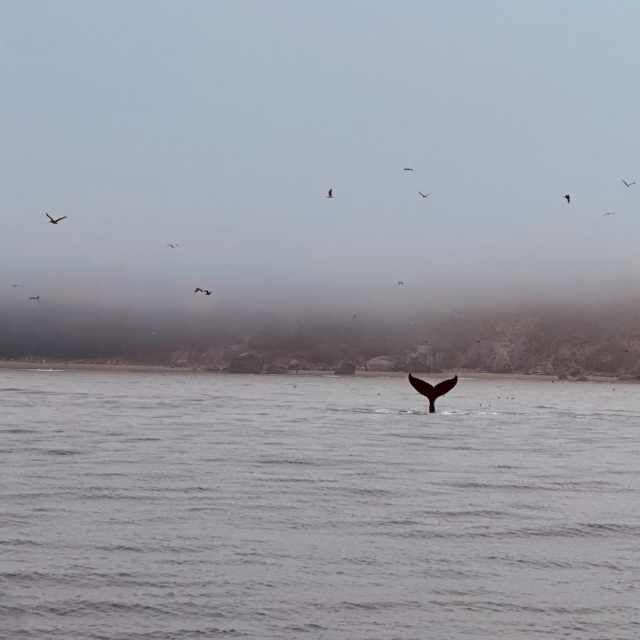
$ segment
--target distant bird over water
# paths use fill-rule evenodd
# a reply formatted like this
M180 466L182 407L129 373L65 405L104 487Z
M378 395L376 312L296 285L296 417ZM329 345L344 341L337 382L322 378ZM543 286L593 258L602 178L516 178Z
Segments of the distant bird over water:
M329 189L328 193L326 197L329 198L333 198L332 191L332 189Z
M60 221L65 219L68 216L64 216L62 217L57 219L53 219L47 212L46 215L49 219L49 222L52 224L57 225Z
M416 378L409 374L409 381L413 388L422 395L428 398L430 403L429 408L429 413L435 413L435 400L439 397L447 393L455 387L458 381L458 377L457 374L454 378L446 380L434 386L420 379Z
M424 194L421 192L418 193L424 198L427 198L430 194L431 193Z
M570 199L571 199L569 194L567 194L563 196L567 201L570 205Z
M622 181L625 185L627 188L635 184L636 184L635 181L631 183L627 183L624 179Z

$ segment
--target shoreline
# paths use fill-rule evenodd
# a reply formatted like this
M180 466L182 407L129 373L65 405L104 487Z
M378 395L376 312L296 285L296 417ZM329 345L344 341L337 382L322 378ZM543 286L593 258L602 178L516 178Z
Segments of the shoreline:
M299 376L333 376L343 378L352 378L407 377L407 372L387 372L357 371L355 376L346 375L336 376L332 371L320 370L310 370L288 371L276 374L268 374L264 371L260 374L230 374L226 371L210 371L197 367L173 367L158 365L117 364L75 363L46 361L39 363L12 361L0 361L0 370L66 370L119 372L132 373L153 373L247 375ZM458 371L457 375L462 379L495 380L515 380L577 382L577 380L559 380L558 375L533 375L514 373L505 374L473 371ZM639 382L631 378L627 379L611 376L588 376L588 382L607 383L628 383ZM416 374L418 376L440 380L456 375L455 371L443 373Z

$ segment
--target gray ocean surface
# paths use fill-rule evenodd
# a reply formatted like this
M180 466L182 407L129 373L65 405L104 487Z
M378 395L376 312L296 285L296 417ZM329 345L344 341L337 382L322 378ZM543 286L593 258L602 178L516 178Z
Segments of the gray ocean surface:
M0 370L0 639L74 639L145 640L226 638L359 640L364 639L636 639L640 637L640 385L503 380L461 380L455 390L437 402L438 414L428 415L428 403L402 378L357 378L202 374Z

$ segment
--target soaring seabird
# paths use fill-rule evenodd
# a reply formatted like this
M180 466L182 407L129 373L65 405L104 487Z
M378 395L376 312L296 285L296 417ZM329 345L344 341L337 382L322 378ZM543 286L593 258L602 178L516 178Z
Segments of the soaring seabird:
M407 171L413 171L413 169L411 168L405 168L402 170Z
M401 281L397 281L399 282L396 284L400 285L404 285L405 284Z
M37 297L30 297L29 300L33 300L38 301L40 298L40 296L35 296Z
M603 214L603 217L612 215L616 215L615 212L610 212Z
M408 378L410 383L416 391L428 398L430 403L429 408L429 413L435 413L435 400L448 392L456 386L458 379L457 374L454 378L446 380L434 386L420 379L416 378L409 374Z
M57 219L53 219L47 212L46 215L49 219L49 222L52 224L56 225L62 220L66 218L68 216L64 216L62 217Z
M626 185L624 186L629 187L635 184L635 181L631 183L627 183L623 178L622 182Z
M203 289L199 288L196 288L194 291L194 293L203 292Z
M428 197L430 194L431 193L425 194L424 194L421 192L418 193L424 198Z

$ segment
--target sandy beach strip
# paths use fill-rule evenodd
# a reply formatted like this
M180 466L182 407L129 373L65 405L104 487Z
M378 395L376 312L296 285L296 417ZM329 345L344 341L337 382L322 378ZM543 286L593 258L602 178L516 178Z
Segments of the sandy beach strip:
M137 373L213 374L236 375L225 371L213 371L200 367L175 367L158 365L126 364L108 364L46 361L42 362L0 361L0 369L11 370L74 370ZM502 374L472 371L457 370L443 373L418 373L417 376L437 380L449 378L456 374L462 379L495 380L557 381L558 375L533 375L513 373ZM407 372L383 372L357 370L356 377L362 378L384 378L407 377ZM288 371L277 374L268 374L264 371L261 375L312 376L333 376L334 372L326 370L298 370L298 372ZM588 382L610 383L637 382L639 380L627 379L610 376L588 376ZM335 376L340 377L350 378L352 376Z

